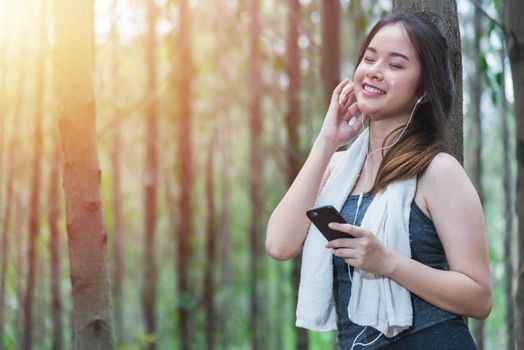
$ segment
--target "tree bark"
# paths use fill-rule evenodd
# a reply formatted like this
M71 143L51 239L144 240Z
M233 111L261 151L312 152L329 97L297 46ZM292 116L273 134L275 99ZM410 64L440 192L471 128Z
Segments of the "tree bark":
M324 109L328 108L333 90L338 84L340 80L340 19L341 11L340 0L322 0L321 4L322 20L322 34L321 57L321 73L323 85Z
M178 42L176 46L179 56L177 75L178 110L177 115L178 139L177 159L179 163L177 167L177 176L180 189L180 195L178 199L179 213L179 218L177 230L177 246L178 250L177 259L177 279L179 304L178 309L178 324L181 350L189 349L190 343L190 324L191 320L189 311L191 306L186 304L192 300L187 273L191 256L190 257L191 238L193 234L192 211L193 201L192 194L194 181L193 177L191 104L191 76L192 68L190 22L190 15L187 0L180 0L179 7Z
M60 283L62 275L61 270L61 252L60 231L58 227L59 214L59 210L58 206L59 202L60 154L59 134L53 134L53 143L51 169L49 175L49 190L48 194L49 202L48 213L47 211L50 234L49 246L51 279L51 308L52 330L52 348L55 350L60 350L64 349L63 336L63 326L61 313L63 309Z
M1 246L0 255L1 260L0 263L0 349L4 350L4 344L2 340L4 335L5 315L5 299L6 283L7 265L9 254L9 232L12 214L13 194L13 180L15 172L14 169L15 165L14 160L14 155L15 151L14 146L14 135L11 135L9 144L7 149L8 155L7 164L5 169L7 169L6 192L6 198L2 221L3 225L2 226L0 248Z
M28 350L32 348L33 333L33 299L35 287L35 277L38 260L37 242L39 237L40 223L40 199L41 163L42 141L42 125L44 102L44 97L43 93L44 85L44 72L46 55L47 31L47 12L46 1L42 1L40 9L40 36L38 52L39 56L36 65L36 102L34 122L34 150L32 162L32 169L31 190L29 206L29 223L28 254L27 258L28 262L28 273L26 277L26 288L24 294L24 331L21 349Z
M207 218L206 223L207 227L206 246L206 258L204 284L204 297L206 320L205 330L206 340L206 348L210 350L214 349L215 311L215 300L214 275L216 260L215 248L216 244L217 230L214 189L214 150L217 144L216 130L212 130L212 135L208 141L206 165L206 182L205 186L206 190L206 196Z
M263 309L260 304L263 299L260 294L260 273L262 268L260 265L262 247L261 240L263 236L260 231L263 205L261 195L261 179L262 165L261 138L262 130L261 97L262 92L261 85L260 64L259 60L260 54L260 33L259 4L258 0L251 0L249 4L250 26L250 52L248 65L250 86L250 119L249 123L250 141L250 154L249 167L250 171L249 184L249 193L251 208L251 216L249 245L250 253L250 288L251 292L250 309L250 326L251 348L255 350L259 349L262 341L262 327L260 322L263 318Z
M152 335L156 334L156 323L155 319L156 311L155 302L157 278L157 272L155 258L155 240L156 212L156 202L158 182L158 154L156 141L158 138L158 123L156 97L157 74L156 59L156 32L157 10L154 0L146 0L147 6L148 27L147 40L145 49L147 70L146 111L145 127L146 133L145 169L144 186L144 190L145 198L144 202L145 224L144 247L144 277L142 291L142 306L144 315L145 329L146 333ZM147 343L146 349L153 350L156 348L155 343Z
M100 194L101 173L96 148L96 128L95 124L96 112L93 87L92 36L92 0L53 0L55 47L55 72L56 94L58 106L59 128L63 153L63 183L65 195L68 241L72 289L75 350L113 349L110 288L107 258L107 235L104 225Z
M506 0L504 3L504 22L506 45L508 52L511 66L514 94L514 111L516 119L517 177L517 191L516 200L518 223L518 260L516 306L517 328L516 332L517 336L517 348L524 348L524 113L524 21L522 21L521 14L524 13L524 2L517 0Z
M226 114L223 122L220 139L220 158L222 162L220 174L221 192L221 202L220 225L221 261L221 287L223 291L223 302L221 306L221 319L224 331L221 344L223 349L228 349L232 347L231 334L234 332L230 315L230 311L233 305L231 288L232 278L232 272L230 256L232 249L230 241L231 217L230 213L231 199L231 157L230 132L232 125L231 126L230 116Z
M114 221L112 251L113 266L112 277L112 290L114 317L115 341L117 346L125 342L124 325L123 291L124 270L125 272L124 259L124 231L122 207L122 186L121 165L120 158L122 150L122 135L120 123L116 123L111 129L113 130L113 135L111 144L112 194ZM121 112L118 104L119 92L119 82L118 69L119 61L118 52L119 44L117 0L113 0L111 11L111 28L110 32L111 58L111 69L114 79L112 93L112 98L114 102L112 109L113 114L112 117L116 119L120 118Z
M505 284L506 317L507 339L507 350L512 350L516 349L515 321L515 308L513 286L514 273L513 258L514 256L512 247L514 234L513 222L514 218L513 211L514 199L513 195L514 191L513 182L511 171L511 155L512 151L509 142L510 138L509 121L507 101L506 97L505 62L507 55L504 43L503 47L500 51L500 59L502 68L500 89L501 89L500 99L502 140L503 148L503 169L504 209L505 232L504 237L504 254ZM501 38L503 43L505 38Z
M289 82L287 93L287 106L288 110L286 114L287 150L287 175L288 185L291 186L299 171L301 159L301 152L299 139L298 128L300 121L300 100L299 96L300 88L300 56L298 43L300 16L301 11L299 0L288 0L288 22L287 45L287 55L285 67ZM304 350L308 349L308 334L306 329L301 328L297 328L295 346L297 350ZM293 260L293 283L295 294L295 301L298 295L298 289L300 277L301 257L300 255Z
M483 142L482 129L481 106L482 85L483 79L479 79L484 73L480 71L480 65L478 61L481 56L480 43L480 39L482 35L482 14L477 6L474 12L473 22L474 30L474 36L472 44L472 56L475 61L475 72L470 79L470 83L471 103L469 136L472 143L472 154L468 163L470 163L469 170L473 184L476 189L482 204L484 205L484 193L482 179L483 170L482 153L482 146ZM473 334L479 350L484 350L484 321L480 320L473 320Z
M404 9L414 12L422 12L429 20L435 24L447 39L450 53L450 64L455 86L455 96L450 113L449 125L450 135L450 146L452 153L462 165L464 160L463 151L463 113L462 109L463 91L462 71L461 48L461 44L457 12L457 5L456 0L444 0L440 1L422 0L393 0L393 10Z

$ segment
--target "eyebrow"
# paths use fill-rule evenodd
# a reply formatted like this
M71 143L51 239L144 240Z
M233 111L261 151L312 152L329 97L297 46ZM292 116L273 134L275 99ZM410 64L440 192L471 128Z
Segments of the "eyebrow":
M389 56L395 57L399 57L404 59L408 61L409 61L409 58L405 55L401 53L397 52L391 52L390 51ZM377 53L377 50L375 48L368 46L370 47L367 47L366 51L368 50L374 53Z

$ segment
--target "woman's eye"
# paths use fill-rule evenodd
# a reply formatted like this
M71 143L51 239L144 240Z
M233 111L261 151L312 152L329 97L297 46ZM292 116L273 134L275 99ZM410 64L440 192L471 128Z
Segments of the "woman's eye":
M373 59L368 57L364 57L364 61L367 62L373 62L374 60Z
M391 67L396 69L400 69L403 68L401 65L395 64L390 64Z

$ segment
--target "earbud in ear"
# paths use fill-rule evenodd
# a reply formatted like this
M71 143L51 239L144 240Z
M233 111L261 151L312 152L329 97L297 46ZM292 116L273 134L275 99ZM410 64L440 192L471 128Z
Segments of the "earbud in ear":
M419 104L426 101L425 99L426 95L426 93L425 93L421 96L420 96L416 102L416 104Z

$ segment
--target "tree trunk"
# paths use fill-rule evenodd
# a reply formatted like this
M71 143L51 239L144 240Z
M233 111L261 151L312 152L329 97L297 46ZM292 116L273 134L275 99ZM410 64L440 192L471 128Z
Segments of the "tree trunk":
M0 255L1 259L0 264L0 349L4 350L4 344L2 340L4 335L5 315L5 299L6 283L7 265L9 254L9 233L13 200L13 181L15 173L14 152L15 136L11 134L9 145L7 149L8 155L7 164L4 169L7 169L6 196L4 211L2 219L2 226L0 247L1 247Z
M148 83L146 93L146 118L145 122L146 136L145 169L144 188L145 198L144 202L145 224L144 247L144 276L142 294L142 305L144 314L145 330L148 335L155 335L156 329L155 315L156 313L155 303L157 276L155 257L156 202L158 181L158 154L156 141L158 138L158 127L156 97L156 83L157 79L156 74L156 26L157 10L154 0L146 0L147 5L148 27L147 41L145 49L147 70L147 75ZM155 343L151 343L146 345L146 349L153 350L156 348Z
M179 162L177 176L180 189L180 195L178 199L179 211L179 218L177 230L178 234L177 246L178 250L177 259L177 267L178 271L177 278L179 303L178 304L178 324L181 350L190 349L190 306L186 304L192 299L192 292L188 285L188 271L190 259L190 240L193 235L192 210L193 170L192 157L191 88L191 73L192 69L190 23L190 16L187 0L180 0L179 5L179 23L178 42L176 46L179 56L177 75L178 110L177 114L178 140L178 151L177 158Z
M289 11L288 16L287 50L286 71L289 81L287 93L287 101L288 111L286 115L287 149L287 175L288 185L290 186L296 177L300 169L301 153L298 130L300 119L300 101L299 97L300 87L300 56L298 44L299 27L300 19L300 4L298 0L288 0ZM296 333L296 341L295 346L297 350L306 350L308 347L308 334L306 329L301 328L297 328ZM298 295L298 291L300 276L301 256L297 256L293 261L293 281L295 296L295 301Z
M263 207L261 196L261 176L262 166L261 137L262 131L261 98L262 93L259 57L260 55L260 35L259 4L258 0L251 0L249 3L250 25L250 54L248 63L250 87L250 119L249 123L250 139L250 154L249 167L250 171L249 184L249 192L251 208L251 216L249 245L250 251L250 288L251 292L250 315L251 348L255 350L259 349L261 345L263 327L260 322L263 318L263 307L260 306L263 299L260 294L260 272L261 268L260 264L261 240L263 236L260 231L261 224L260 220Z
M215 310L215 300L214 275L216 259L215 248L216 244L217 230L214 199L214 165L213 161L214 157L214 150L217 143L216 130L213 130L208 143L207 152L206 169L205 173L206 179L205 179L207 215L206 226L207 224L206 251L206 258L204 284L204 297L206 320L205 330L206 340L206 348L210 350L214 349Z
M461 49L460 35L458 21L456 0L444 0L440 1L422 0L393 0L393 10L404 9L414 12L422 12L426 15L428 19L436 25L447 39L450 52L450 64L455 86L455 96L450 113L449 125L450 135L450 147L453 154L462 165L463 163L463 118L462 105L463 93Z
M58 106L59 128L63 153L63 183L65 195L68 241L72 289L75 350L113 349L110 288L107 258L107 236L104 225L100 194L101 173L96 148L96 129L95 124L96 112L93 85L92 38L93 34L90 30L92 21L92 0L54 0L55 74L56 94Z
M233 306L231 286L232 280L230 253L232 249L230 242L230 213L229 209L231 204L231 173L232 169L231 165L231 154L230 135L231 125L230 116L225 114L220 137L221 139L220 144L222 165L220 174L221 192L220 199L221 197L220 230L221 254L221 287L224 292L223 299L221 316L224 332L221 345L223 349L230 349L232 346L231 334L234 332L232 328L233 323L230 316L230 311Z
M48 220L50 233L49 248L51 263L50 269L51 273L51 295L52 341L52 349L56 350L60 350L64 349L63 339L62 308L63 310L60 283L62 275L61 270L61 265L60 232L58 227L59 215L59 210L58 206L59 202L60 154L60 146L58 137L58 133L53 134L53 143L51 169L49 176L49 188L48 199L49 197Z
M46 1L42 1L40 9L40 35L36 75L36 105L34 123L34 150L32 162L32 169L31 190L29 206L29 217L28 262L28 273L26 277L26 287L24 295L24 332L21 349L28 350L32 348L33 333L33 299L35 287L35 277L38 260L37 241L39 236L40 224L40 191L41 169L42 135L42 123L44 103L44 75L47 39L46 35L47 31L47 10Z
M506 0L504 3L504 21L506 44L510 60L512 74L514 94L514 111L516 119L516 126L517 130L516 134L517 162L517 195L518 237L518 276L516 301L517 331L517 348L524 348L524 22L520 16L524 11L524 2L517 0Z
M113 210L114 216L113 241L112 260L113 258L112 287L114 317L115 339L117 346L124 344L125 340L124 328L123 297L124 257L123 216L122 217L121 161L120 163L122 137L120 123L116 123L112 128L113 134L111 147L112 189ZM117 103L119 96L119 84L118 67L119 63L118 52L119 43L117 0L113 0L111 12L111 29L110 33L111 51L111 71L114 78L112 96L114 103L112 107L113 112L112 117L116 119L120 119L120 110Z
M340 80L340 14L341 12L339 0L322 0L321 4L322 20L322 35L321 58L321 73L323 85L324 106L327 111L330 101L333 90L338 84Z
M25 208L19 195L15 195L16 216L14 234L15 234L14 241L14 245L16 249L15 272L16 276L23 276L24 266L24 254L25 246L22 233L22 229L25 219L24 213L26 212ZM18 348L22 346L23 328L23 323L24 319L23 314L23 302L24 290L23 279L21 278L16 280L16 291L18 308L16 318L17 331L16 332Z
M478 78L484 75L480 68L476 68L475 72L470 79L470 84L471 102L469 136L472 147L472 152L469 163L469 173L473 184L476 189L482 204L484 205L484 193L482 179L483 170L482 153L482 142L483 138L482 133L481 103L482 87L483 80ZM480 43L480 39L482 35L482 15L478 7L476 6L473 19L474 31L474 36L472 44L472 56L475 61L475 67L481 67L478 61L481 56ZM484 321L480 320L473 320L473 334L479 350L484 350Z
M514 191L513 182L511 171L511 164L510 157L512 152L509 143L510 137L508 109L506 96L505 61L507 55L504 43L500 52L500 59L502 68L500 85L501 91L500 98L503 153L503 170L504 214L505 227L504 242L504 265L506 278L505 283L506 316L507 338L507 350L512 350L516 349L515 323L515 308L513 288L514 271L513 262L513 250L512 248L514 231L513 222L514 218L513 213L513 208L514 200L513 195ZM505 39L501 38L503 43Z

